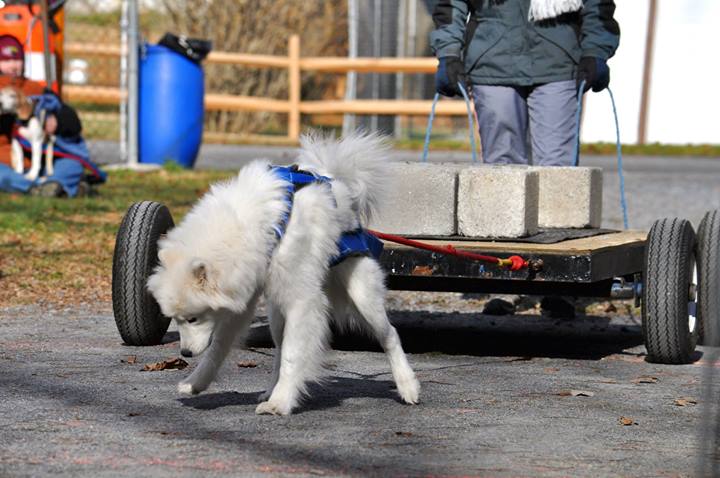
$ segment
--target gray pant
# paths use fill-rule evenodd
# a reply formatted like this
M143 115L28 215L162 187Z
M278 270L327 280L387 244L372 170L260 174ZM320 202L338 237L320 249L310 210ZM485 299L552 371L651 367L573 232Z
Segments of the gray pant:
M576 133L575 117L577 109L577 93L575 80L548 83L531 87L498 86L484 85L473 86L472 90L479 127L484 163L493 164L532 164L540 166L573 166L576 152Z

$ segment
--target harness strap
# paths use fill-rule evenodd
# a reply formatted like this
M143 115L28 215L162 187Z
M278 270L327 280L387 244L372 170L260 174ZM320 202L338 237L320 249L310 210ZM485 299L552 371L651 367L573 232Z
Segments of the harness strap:
M331 185L331 179L325 176L318 175L311 172L302 170L296 165L286 167L282 166L271 166L271 171L287 183L285 200L288 206L279 223L272 227L279 242L284 236L293 206L295 194L304 187L311 184L318 183ZM383 242L363 229L359 228L355 230L343 233L338 242L338 255L331 259L330 266L337 265L350 256L371 255L377 259L383 251Z

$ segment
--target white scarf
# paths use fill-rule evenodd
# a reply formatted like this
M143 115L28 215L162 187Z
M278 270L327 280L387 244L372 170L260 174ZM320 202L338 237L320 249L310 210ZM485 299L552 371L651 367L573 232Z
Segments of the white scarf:
M583 7L583 0L531 0L529 15L529 19L532 21L540 21L550 19L566 13L575 12L579 10Z

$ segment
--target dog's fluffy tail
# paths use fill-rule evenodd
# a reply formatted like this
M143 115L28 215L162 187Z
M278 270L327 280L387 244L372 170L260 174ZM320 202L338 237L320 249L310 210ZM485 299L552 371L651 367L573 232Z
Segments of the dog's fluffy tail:
M389 171L389 145L386 139L375 133L358 132L340 139L318 134L304 135L301 139L301 149L299 159L299 166L343 182L349 189L363 225L368 224L382 202L390 185Z

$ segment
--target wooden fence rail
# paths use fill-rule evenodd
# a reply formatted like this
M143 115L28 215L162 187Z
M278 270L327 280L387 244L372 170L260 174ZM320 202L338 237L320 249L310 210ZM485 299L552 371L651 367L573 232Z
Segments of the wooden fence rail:
M432 101L420 100L351 100L305 101L301 99L301 71L310 71L332 73L346 73L352 71L360 73L435 73L438 61L433 58L356 58L334 57L300 57L300 36L294 35L288 40L288 56L261 55L225 52L211 52L205 61L209 64L224 64L260 68L287 68L289 75L289 96L287 100L211 93L205 94L205 106L207 110L270 112L288 114L288 140L297 142L300 132L300 114L343 114L348 113L366 115L378 114L387 115L428 115ZM125 95L119 88L68 85L63 85L63 95L67 101L106 104L118 104L125 99ZM96 56L121 57L120 45L72 43L66 43L65 48L66 56ZM441 101L437 106L435 114L445 116L466 115L466 109L463 101Z

